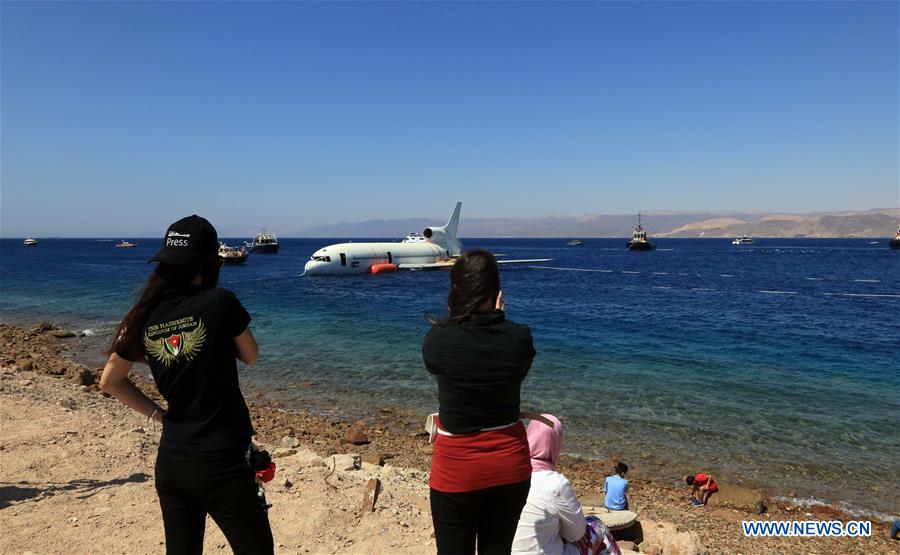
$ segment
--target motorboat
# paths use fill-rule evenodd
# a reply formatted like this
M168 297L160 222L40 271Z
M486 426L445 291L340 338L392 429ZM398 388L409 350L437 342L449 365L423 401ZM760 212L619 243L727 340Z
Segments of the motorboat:
M754 244L754 239L745 235L740 237L736 237L732 242L733 246L734 245Z
M274 234L262 229L256 236L252 242L245 242L245 247L251 251L267 254L274 254L278 252L279 248L278 240Z
M569 246L580 246L583 244L582 241L581 241L577 239L574 239L567 242L568 247Z
M233 265L242 264L248 259L249 251L244 247L233 247L229 246L224 243L220 243L218 254L225 264Z
M897 233L894 238L890 241L890 248L893 249L900 249L900 228L898 228Z
M656 245L649 241L648 235L641 222L641 214L638 212L638 222L634 229L632 239L626 244L626 248L631 251L650 251L656 249Z
M26 238L23 242L24 247L25 246L33 246L37 245L38 241L36 239L30 238Z
M113 245L117 248L134 248L138 246L136 243L132 243L128 241L123 240Z

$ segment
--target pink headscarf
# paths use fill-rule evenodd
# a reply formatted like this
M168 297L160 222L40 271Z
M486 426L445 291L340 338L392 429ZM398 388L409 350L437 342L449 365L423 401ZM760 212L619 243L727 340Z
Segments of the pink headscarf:
M563 440L564 432L562 424L555 416L548 414L542 414L554 424L552 428L546 424L537 420L531 420L527 428L527 437L530 449L531 463L533 472L544 470L555 471Z

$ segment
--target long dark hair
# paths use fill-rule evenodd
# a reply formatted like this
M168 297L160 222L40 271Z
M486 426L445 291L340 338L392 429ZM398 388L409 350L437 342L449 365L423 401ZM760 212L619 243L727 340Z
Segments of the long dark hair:
M484 302L490 300L493 306L500 291L500 282L498 265L494 256L485 250L472 250L459 257L450 270L450 276L451 286L447 301L448 315L446 319L440 320L431 316L426 317L432 324L452 324L461 322L470 318Z
M141 334L148 317L153 310L158 307L167 291L183 289L190 284L199 273L201 277L200 289L212 289L217 285L220 267L222 263L216 252L185 265L174 265L160 262L150 275L140 292L137 301L125 315L116 330L112 344L106 354L123 353L129 361L143 360L144 350Z

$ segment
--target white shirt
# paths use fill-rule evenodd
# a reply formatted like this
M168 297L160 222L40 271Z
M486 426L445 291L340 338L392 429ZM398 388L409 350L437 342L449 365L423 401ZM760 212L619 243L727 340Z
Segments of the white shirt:
M586 522L581 506L569 481L562 475L554 471L538 471L532 473L530 489L526 504L521 514L512 546L512 553L521 555L530 554L566 555L579 552L574 545L564 544L564 540L571 542L577 541L585 535Z

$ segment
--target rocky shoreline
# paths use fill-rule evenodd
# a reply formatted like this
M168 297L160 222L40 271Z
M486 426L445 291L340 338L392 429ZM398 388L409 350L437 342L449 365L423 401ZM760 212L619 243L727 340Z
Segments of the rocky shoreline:
M278 455L280 474L271 499L282 514L272 520L279 552L354 553L433 552L427 497L427 476L432 452L426 436L412 425L417 416L392 407L372 407L366 419L354 422L284 409L274 402L249 402L257 440ZM119 522L120 529L150 528L143 548L122 538L111 551L155 552L162 533L151 482L156 435L148 432L141 418L98 391L99 368L89 368L72 360L71 350L86 340L45 322L27 329L0 323L0 393L3 397L2 466L3 470L0 509L5 531L0 551L73 551L63 547L78 521L60 521L39 532L31 522L33 510L45 511L51 500L64 513L80 503L69 494L24 496L21 490L55 491L48 485L64 482L51 465L44 469L41 485L27 477L43 467L43 450L86 443L90 448L79 455L93 461L92 456L106 451L105 444L140 435L125 458L103 457L131 465L146 483L123 482L103 489L143 487L139 497L148 509L142 524ZM723 485L722 491L703 509L689 506L686 488L645 476L637 469L629 474L631 508L639 515L644 533L621 535L644 553L886 553L900 546L888 539L888 525L874 522L872 538L745 538L741 530L742 520L853 520L834 507L805 508L769 499L760 491ZM585 504L595 504L609 463L564 457L559 470L569 478ZM41 445L39 429L22 437L14 423L40 419L53 411L62 411L61 418L45 425L67 428L66 418L91 422L85 429L67 429L49 445ZM301 520L317 496L324 505L322 518L342 517L319 531L283 519L289 512ZM382 495L371 515L360 518L356 515L367 481L377 477L390 497ZM135 383L151 396L162 402L150 381L136 376ZM78 473L97 461L73 467L68 484L89 478ZM217 551L223 542L213 544L214 526L208 529L207 551ZM366 536L358 535L371 526L380 542L369 542ZM122 428L115 440L101 430L114 425ZM335 476L324 482L328 468L335 467ZM95 524L106 522L103 513L92 518ZM48 534L59 538L57 543L46 543ZM87 539L86 551L95 549Z

